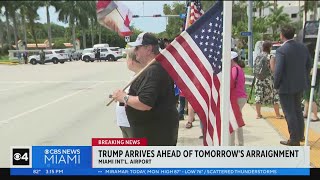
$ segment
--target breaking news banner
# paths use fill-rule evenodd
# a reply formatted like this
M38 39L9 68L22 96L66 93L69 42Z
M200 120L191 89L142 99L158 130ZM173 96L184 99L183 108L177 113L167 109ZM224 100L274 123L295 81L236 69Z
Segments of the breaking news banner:
M257 176L264 175L301 175L310 176L310 152L309 147L300 146L282 147L249 147L243 146L239 147L233 146L147 146L147 139L123 138L92 138L92 146L41 146L19 147L11 147L11 164L10 175L14 176L25 175L96 175L100 176L125 175L143 176L154 175L179 175L183 176L198 175L207 175L217 176L226 175L230 176L247 175Z

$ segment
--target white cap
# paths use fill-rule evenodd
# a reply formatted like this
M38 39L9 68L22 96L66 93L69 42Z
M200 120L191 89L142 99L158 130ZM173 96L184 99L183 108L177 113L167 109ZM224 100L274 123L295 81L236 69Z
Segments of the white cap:
M238 53L233 51L231 51L231 59L233 59L237 57L238 57Z
M140 33L137 38L135 42L132 42L128 43L129 46L134 47L144 45L149 45L153 44L154 45L158 44L158 40L155 36L150 33L143 32L145 33Z

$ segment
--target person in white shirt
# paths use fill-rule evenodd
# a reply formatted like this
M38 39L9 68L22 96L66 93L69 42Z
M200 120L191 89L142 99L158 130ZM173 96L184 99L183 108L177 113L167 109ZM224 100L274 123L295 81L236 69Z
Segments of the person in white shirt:
M117 102L116 108L116 112L117 124L120 128L122 132L123 138L128 138L133 137L132 135L132 131L131 131L129 122L126 114L125 107L124 103L121 103ZM140 64L140 62L136 60L134 49L132 48L127 51L127 66L129 70L134 72L134 76L135 75L144 67ZM130 88L130 86L124 91L128 93L128 91Z

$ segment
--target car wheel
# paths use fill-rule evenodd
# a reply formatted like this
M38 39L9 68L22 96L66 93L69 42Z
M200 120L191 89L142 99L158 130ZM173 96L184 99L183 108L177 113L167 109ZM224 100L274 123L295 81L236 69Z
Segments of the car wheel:
M30 62L32 65L36 65L37 63L36 59L31 59Z
M115 61L116 60L114 56L110 55L108 57L107 55L107 60L110 61Z
M83 57L83 59L85 62L89 62L90 60L91 59L87 56Z
M53 58L52 60L54 64L58 64L58 62L59 62L57 58Z

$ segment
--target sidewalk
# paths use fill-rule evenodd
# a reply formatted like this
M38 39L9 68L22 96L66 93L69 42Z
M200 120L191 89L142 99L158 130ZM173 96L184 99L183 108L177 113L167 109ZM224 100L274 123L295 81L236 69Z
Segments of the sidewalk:
M287 140L289 136L286 120L284 119L276 119L274 113L273 108L267 107L262 107L262 112L263 118L259 119L256 119L256 112L253 106L246 104L242 110L244 120L246 125L243 127L244 133L244 146L282 146L280 143L281 140ZM185 126L187 120L180 121L179 136L177 146L203 146L202 139L198 139L201 134L199 119L196 115L196 120L193 124L193 127L190 129L186 129ZM316 122L310 122L308 143L309 142L308 146L310 147L310 161L311 167L318 168L320 167L320 121ZM304 146L304 142L301 142L301 146ZM306 119L305 120L305 124L307 124Z
M255 117L256 113L254 109L247 103L243 108L242 113L243 111L243 117L246 125L243 127L244 133L244 146L279 146L279 141L284 140L278 132L265 119L256 119ZM185 126L187 120L180 121L179 134L178 142L178 146L203 146L202 139L199 139L200 134L201 136L200 122L198 117L196 115L196 120L193 124L193 127L190 129L186 129Z

